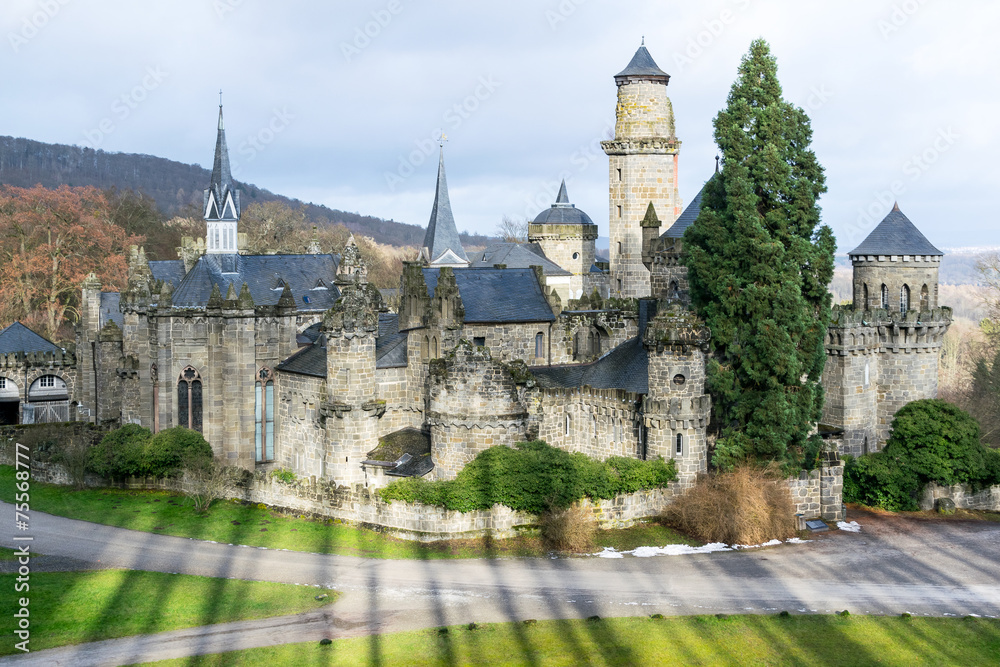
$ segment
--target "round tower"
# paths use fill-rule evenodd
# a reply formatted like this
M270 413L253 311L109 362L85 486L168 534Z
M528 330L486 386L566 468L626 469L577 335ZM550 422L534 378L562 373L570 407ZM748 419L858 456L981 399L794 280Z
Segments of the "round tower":
M562 181L556 201L550 208L543 211L529 224L528 236L529 242L537 243L547 258L562 268L571 273L569 298L578 299L586 291L593 289L588 280L595 262L595 245L598 235L597 226L587 214L570 203L565 181Z
M641 297L650 295L650 275L642 260L643 242L642 222L651 204L660 223L669 227L681 212L678 190L678 160L680 141L676 138L673 109L666 91L670 76L659 68L643 44L638 50L627 67L615 76L618 92L615 139L601 144L609 159L610 290L613 295L627 297Z

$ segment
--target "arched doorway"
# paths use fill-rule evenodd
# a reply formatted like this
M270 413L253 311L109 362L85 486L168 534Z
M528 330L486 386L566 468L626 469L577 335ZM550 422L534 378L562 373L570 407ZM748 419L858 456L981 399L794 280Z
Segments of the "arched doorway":
M19 423L20 401L20 397L19 388L12 379L5 377L0 377L0 425L15 425Z
M24 424L35 424L64 422L70 420L69 409L69 400L66 382L61 377L54 375L43 375L33 381L28 390L28 397L23 409L22 420Z

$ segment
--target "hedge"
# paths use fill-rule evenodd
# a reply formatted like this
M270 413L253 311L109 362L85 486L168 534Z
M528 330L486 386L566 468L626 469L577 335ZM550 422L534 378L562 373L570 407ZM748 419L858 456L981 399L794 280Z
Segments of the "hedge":
M464 512L486 509L498 503L516 510L537 514L549 510L566 508L581 498L610 499L620 494L663 487L677 478L674 462L660 459L645 461L622 457L612 457L604 461L594 460L581 453L569 453L551 446L543 441L517 443L515 448L496 446L483 451L464 467L453 481L428 481L421 478L409 478L393 482L377 492L384 501L418 502Z
M88 454L88 468L96 474L109 479L119 479L131 476L170 477L179 474L183 468L203 466L212 460L212 449L201 433L182 427L166 429L154 435L146 428L136 425L126 425L107 434Z

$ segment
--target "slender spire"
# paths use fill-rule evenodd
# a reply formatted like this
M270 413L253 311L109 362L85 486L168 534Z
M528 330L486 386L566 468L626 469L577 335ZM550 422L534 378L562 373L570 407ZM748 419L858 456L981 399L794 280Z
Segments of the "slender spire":
M563 179L556 200L556 204L568 204L569 200L566 186L565 179Z
M209 189L205 191L205 209L204 216L206 220L222 220L237 221L240 216L240 208L239 195L233 184L228 147L226 140L223 112L223 108L220 102L219 113L218 130L212 175Z
M439 164L434 202L423 245L427 252L427 259L430 264L454 264L456 258L467 265L469 260L461 244L451 208L446 179L442 145L439 156ZM455 256L448 260L449 251Z

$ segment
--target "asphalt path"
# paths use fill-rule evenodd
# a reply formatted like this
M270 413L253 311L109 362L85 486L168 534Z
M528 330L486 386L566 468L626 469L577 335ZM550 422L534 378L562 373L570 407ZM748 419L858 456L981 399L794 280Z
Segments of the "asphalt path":
M892 525L862 518L862 533L825 533L806 543L755 550L682 556L471 560L378 560L238 546L139 532L31 512L30 532L33 551L102 568L121 568L310 585L336 589L344 594L333 606L304 614L224 624L55 649L0 660L0 665L116 665L291 642L361 636L463 623L663 614L826 612L847 609L856 614L970 615L1000 617L1000 524L985 522L905 522ZM0 522L8 544L12 544L13 506L0 502Z

